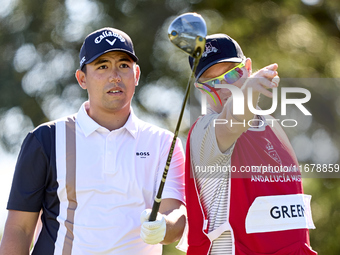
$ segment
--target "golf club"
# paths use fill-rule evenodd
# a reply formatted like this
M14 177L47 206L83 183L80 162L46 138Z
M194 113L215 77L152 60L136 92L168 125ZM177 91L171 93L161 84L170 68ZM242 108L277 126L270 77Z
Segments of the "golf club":
M206 24L202 16L196 13L186 13L179 16L174 20L173 20L168 29L168 35L171 42L176 46L194 58L194 62L191 74L187 85L184 99L182 103L181 111L178 120L171 145L161 181L159 187L158 191L153 204L152 211L149 218L149 221L155 221L160 205L163 191L166 179L176 142L186 103L189 96L190 88L195 80L195 72L200 58L204 50L205 46L207 31Z

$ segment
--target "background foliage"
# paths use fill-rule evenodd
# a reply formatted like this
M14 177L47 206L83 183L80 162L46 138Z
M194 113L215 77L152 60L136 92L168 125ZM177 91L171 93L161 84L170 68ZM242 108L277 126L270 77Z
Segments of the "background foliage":
M304 163L339 163L339 125L340 103L339 93L340 47L340 2L331 0L304 0L300 1L282 0L167 0L163 1L155 0L43 0L0 0L0 58L0 152L9 152L17 155L21 143L27 132L43 122L76 112L87 96L76 83L74 75L79 63L78 54L84 37L93 30L106 26L116 27L128 33L134 42L142 72L140 84L137 88L133 103L135 111L143 119L173 130L180 108L183 94L190 70L187 61L187 56L175 48L167 39L167 27L177 15L190 11L199 12L207 22L208 33L226 33L237 40L242 47L245 55L252 58L255 70L274 62L279 63L279 73L282 78L305 79L317 79L317 83L310 82L305 86L311 91L312 99L308 106L313 116L302 120L302 128L287 131L300 161ZM305 192L312 195L312 208L316 229L310 231L312 247L321 254L340 254L340 244L338 240L340 233L340 192L339 179L309 178L304 180ZM181 137L184 143L190 123L190 114L188 110L183 121ZM172 245L165 248L164 254L177 254ZM2 161L5 155L0 155Z

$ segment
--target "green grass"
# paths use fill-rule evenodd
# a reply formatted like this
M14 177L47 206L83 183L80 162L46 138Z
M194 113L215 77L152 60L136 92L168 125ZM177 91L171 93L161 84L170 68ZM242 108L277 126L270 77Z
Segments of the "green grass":
M178 243L179 242L176 242L168 245L163 245L163 253L161 254L166 255L183 255L187 254L175 248Z

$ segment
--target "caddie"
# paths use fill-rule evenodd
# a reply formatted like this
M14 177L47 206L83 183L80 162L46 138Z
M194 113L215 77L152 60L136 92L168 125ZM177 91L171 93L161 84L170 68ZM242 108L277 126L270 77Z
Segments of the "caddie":
M283 173L268 172L258 172L256 167L269 166L273 169L283 166L298 166L297 158L286 135L278 123L270 116L255 115L248 109L248 88L252 89L251 99L256 109L260 94L269 97L273 96L270 89L278 86L278 67L276 63L267 66L252 74L252 60L245 57L241 48L237 42L226 34L214 34L207 37L205 50L199 63L195 74L196 78L195 86L206 96L208 105L207 115L200 116L192 127L187 140L186 155L186 197L188 217L188 225L179 246L183 250L189 255L217 255L304 254L317 254L310 247L308 228L315 228L311 217L310 202L311 197L303 193L301 178L287 178L288 173L282 178ZM235 110L233 103L238 95L232 94L236 91L241 91L245 102L243 114L234 114ZM217 166L223 166L232 171L217 171ZM210 166L215 166L214 171L199 171ZM300 172L293 172L294 176L300 176ZM246 171L251 168L257 172ZM191 67L194 61L190 58ZM261 177L256 180L254 176ZM218 124L215 120L221 120ZM251 120L251 126L247 125Z

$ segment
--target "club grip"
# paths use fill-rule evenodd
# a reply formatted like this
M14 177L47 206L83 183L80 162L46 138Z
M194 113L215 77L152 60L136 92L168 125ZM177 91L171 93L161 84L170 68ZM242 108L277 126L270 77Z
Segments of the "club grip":
M159 201L154 201L151 213L149 217L149 221L155 221L157 217L157 214L159 210L160 205L160 201L158 202Z

